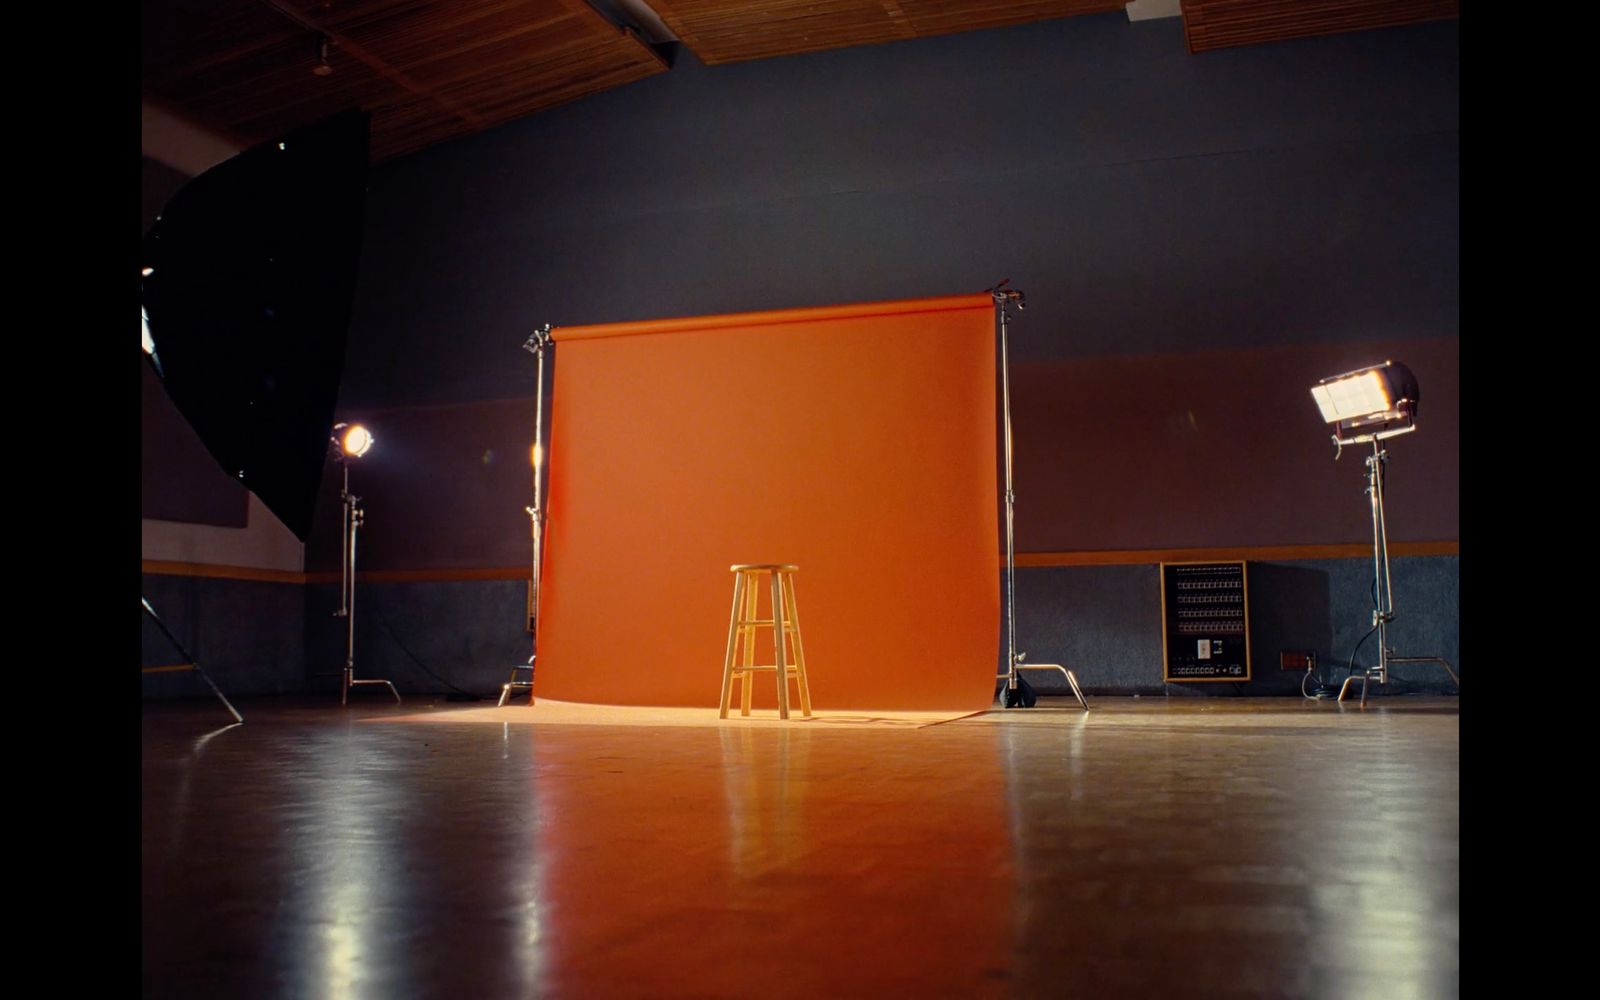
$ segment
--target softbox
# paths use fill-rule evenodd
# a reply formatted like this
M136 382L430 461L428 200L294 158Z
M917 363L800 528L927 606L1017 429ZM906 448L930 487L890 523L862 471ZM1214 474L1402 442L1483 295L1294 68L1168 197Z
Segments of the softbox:
M144 348L176 406L217 461L253 493L302 540L306 540L327 451L343 363L362 236L368 164L369 116L353 110L248 150L194 178L173 197L144 239L142 297L148 333Z

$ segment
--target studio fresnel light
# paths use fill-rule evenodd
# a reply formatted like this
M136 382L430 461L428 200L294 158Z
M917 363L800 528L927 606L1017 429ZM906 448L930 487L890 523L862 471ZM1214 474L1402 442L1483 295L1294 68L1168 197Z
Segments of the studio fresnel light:
M350 492L350 460L360 458L369 452L375 440L370 431L361 424L340 423L333 426L332 442L343 472L343 483L341 491L342 521L342 542L340 607L334 614L345 619L347 636L346 661L342 672L341 691L341 704L347 704L350 688L362 685L386 685L398 702L402 700L393 684L385 679L356 679L354 675L354 624L357 538L365 519L365 512L361 505L361 498Z
M1378 662L1357 675L1353 666L1338 695L1342 702L1353 682L1361 680L1361 704L1365 707L1368 682L1388 683L1390 666L1397 663L1436 663L1442 666L1459 688L1459 680L1448 662L1440 657L1398 657L1389 646L1388 627L1395 618L1388 548L1384 493L1387 452L1380 441L1417 430L1416 415L1420 393L1417 378L1405 365L1386 360L1382 363L1324 379L1310 389L1326 423L1335 425L1336 459L1346 445L1370 443L1373 453L1365 460L1373 532L1374 570L1372 626L1367 635L1378 634Z
M344 430L335 440L342 459L361 458L370 450L375 439L368 429L358 423L356 424L340 424L335 426L335 431Z
M1386 361L1380 364L1321 380L1311 391L1325 422L1336 425L1335 441L1341 446L1389 438L1415 430L1416 412L1420 394L1416 378L1406 365Z

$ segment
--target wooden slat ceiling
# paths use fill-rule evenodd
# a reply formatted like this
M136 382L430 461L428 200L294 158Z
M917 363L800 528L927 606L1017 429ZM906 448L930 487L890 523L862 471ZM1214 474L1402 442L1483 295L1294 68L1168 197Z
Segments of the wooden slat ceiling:
M145 94L180 110L201 124L249 143L269 139L353 106L372 112L372 154L378 161L664 71L665 61L639 38L612 25L582 0L143 0L142 79ZM331 75L316 76L318 33L329 36Z
M1191 52L1446 19L1460 17L1460 0L1181 0L1185 31Z
M634 32L620 29L584 0L141 0L144 95L241 144L265 140L355 106L373 114L372 157L382 160L665 71L666 61ZM702 62L716 64L950 33L1122 9L1126 0L643 0ZM1186 36L1193 51L1458 17L1460 0L1181 0ZM328 37L331 75L315 76L319 36Z
M646 0L663 21L705 64L717 64L1010 25L1072 15L1121 10L1127 0Z

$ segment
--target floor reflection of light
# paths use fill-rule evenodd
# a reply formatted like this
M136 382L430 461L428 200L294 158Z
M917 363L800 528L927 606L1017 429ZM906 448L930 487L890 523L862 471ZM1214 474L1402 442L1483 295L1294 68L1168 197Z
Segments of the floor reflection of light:
M195 767L209 742L223 733L243 724L235 722L206 733L196 739L191 746L190 755L184 762L174 800L169 850L172 857L179 857L183 844L183 834L187 825L190 790Z
M341 1000L388 996L387 983L410 974L407 952L380 938L379 932L403 933L404 928L392 926L396 914L403 912L413 888L406 873L406 858L393 852L406 843L396 826L405 823L410 806L405 783L391 780L391 748L357 743L317 757L312 765L316 774L304 784L311 792L312 828L318 832L318 851L305 872L311 935L307 943L319 996Z
M1375 780L1358 771L1356 780L1332 793L1322 792L1319 803L1333 840L1322 860L1320 878L1311 895L1317 930L1317 964L1327 969L1335 996L1363 997L1381 994L1384 998L1429 998L1455 992L1459 947L1459 904L1453 897L1439 898L1440 879L1426 869L1454 863L1454 858L1419 856L1419 845L1433 840L1416 826L1436 821L1410 797L1371 787Z
M357 996L355 989L355 970L360 950L357 931L353 926L337 923L327 929L324 933L325 958L324 963L324 985L326 997L343 999Z
M804 853L806 842L802 829L804 818L804 781L791 781L791 771L805 776L809 754L809 732L792 735L789 729L768 730L757 737L751 727L720 728L723 786L731 868L739 877L752 878L774 867L794 862Z
M529 864L519 866L515 892L518 901L514 946L514 961L521 988L518 995L537 996L544 992L542 978L546 968L544 930L544 905L547 881L546 874L547 852L540 843L541 815L550 816L556 812L547 790L534 769L533 794L519 798L522 806L521 828L529 832L529 843L523 854ZM536 756L537 737L531 731L526 746L530 756Z
M237 727L243 723L234 722L207 733L197 738L192 746L192 754L197 757L209 742L221 734Z
M349 800L343 781L333 780L321 785L330 792L320 800L329 826L339 831L327 848L334 854L318 915L318 925L321 929L322 979L326 997L344 1000L361 996L357 977L368 948L369 921L373 919L371 880L378 876L370 848L365 841L362 818Z
M534 861L524 869L516 887L517 897L520 901L517 911L517 925L514 947L515 964L524 995L532 996L538 993L545 967L544 954L543 902L544 894L544 865L536 847L528 854ZM529 829L536 829L536 824L529 823Z

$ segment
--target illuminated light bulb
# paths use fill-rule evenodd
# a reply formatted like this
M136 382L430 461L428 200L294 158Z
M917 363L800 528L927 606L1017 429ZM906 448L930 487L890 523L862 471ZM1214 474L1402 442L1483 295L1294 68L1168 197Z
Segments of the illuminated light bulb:
M372 434L363 426L359 424L353 424L345 431L340 443L341 449L346 456L359 458L365 455L370 449L374 441Z

